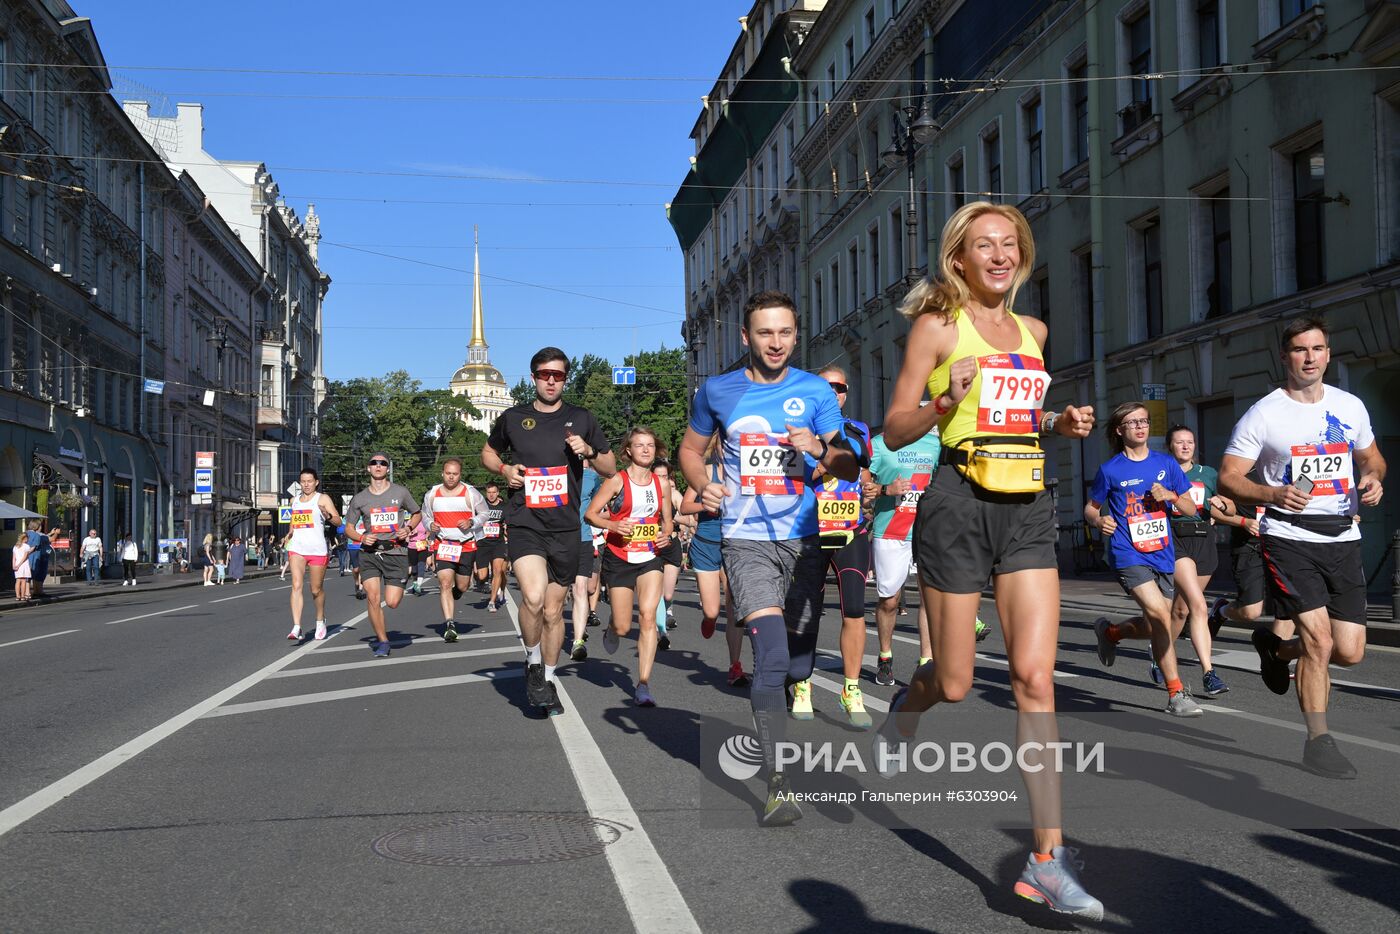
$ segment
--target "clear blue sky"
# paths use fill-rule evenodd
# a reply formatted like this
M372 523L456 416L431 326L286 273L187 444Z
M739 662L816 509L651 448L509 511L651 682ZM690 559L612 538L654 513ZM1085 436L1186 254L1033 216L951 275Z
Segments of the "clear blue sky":
M77 14L91 18L120 94L140 85L169 100L204 103L205 148L219 158L267 162L289 204L303 215L313 201L322 220L321 264L333 280L326 307L326 373L335 380L405 369L429 387L442 387L465 359L470 321L471 230L481 226L483 274L610 299L601 301L482 278L491 359L512 384L524 373L533 350L551 342L578 356L588 351L617 361L632 350L679 345L684 308L682 255L662 209L683 179L693 147L687 134L736 36L747 0L658 0L646 4L573 2L457 3L403 6L357 2L311 4L250 0L237 4L175 4L150 0L73 0ZM674 77L700 80L523 80L359 77L150 70L152 66L448 74ZM312 170L494 176L504 180L399 177ZM460 271L356 252L343 243ZM540 179L586 180L564 185Z

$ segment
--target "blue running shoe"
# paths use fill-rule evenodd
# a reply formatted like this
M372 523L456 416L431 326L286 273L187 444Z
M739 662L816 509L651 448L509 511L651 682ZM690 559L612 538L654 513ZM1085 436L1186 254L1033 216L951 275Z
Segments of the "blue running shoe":
M377 658L387 658L390 654L390 644L386 641L374 643L373 656Z
M1149 675L1150 679L1154 685L1161 686L1165 684L1165 678L1160 667L1153 661L1149 661Z
M1224 693L1227 693L1230 689L1213 669L1204 673L1203 680L1203 692L1208 696L1217 696Z
M1085 891L1078 877L1078 870L1083 869L1084 863L1077 859L1078 849L1058 845L1051 850L1052 860L1038 863L1033 853L1028 859L1023 872L1014 887L1015 894L1034 902L1046 905L1055 912L1097 921L1103 919L1103 904Z

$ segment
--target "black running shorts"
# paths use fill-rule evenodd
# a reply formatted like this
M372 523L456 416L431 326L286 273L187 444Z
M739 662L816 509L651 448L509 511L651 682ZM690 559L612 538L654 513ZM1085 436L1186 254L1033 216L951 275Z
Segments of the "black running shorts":
M597 558L594 547L591 541L587 542L579 541L579 556L576 571L576 577L592 577Z
M1295 619L1301 613L1325 607L1333 620L1362 624L1366 623L1366 584L1360 540L1320 543L1303 542L1267 535L1261 537L1261 552L1265 566L1267 584L1274 599L1277 617Z
M1213 526L1198 522L1173 522L1171 526L1175 554L1178 561L1184 558L1192 560L1196 567L1196 574L1201 577L1208 577L1214 574L1218 568L1218 550Z
M921 581L945 593L980 593L993 575L1036 569L1057 569L1055 516L1050 491L1033 494L1000 494L984 491L963 478L951 465L941 465L919 503L913 537Z
M636 589L639 577L647 572L662 572L664 565L660 555L653 555L647 562L631 563L619 557L609 548L605 546L601 549L601 579L609 588Z
M673 535L669 544L664 548L656 552L661 559L663 564L680 568L683 566L683 549L678 539Z
M538 556L546 558L549 582L563 586L572 586L578 565L578 553L581 543L576 532L571 535L544 533L525 528L512 526L508 547L510 561L514 563L523 557Z

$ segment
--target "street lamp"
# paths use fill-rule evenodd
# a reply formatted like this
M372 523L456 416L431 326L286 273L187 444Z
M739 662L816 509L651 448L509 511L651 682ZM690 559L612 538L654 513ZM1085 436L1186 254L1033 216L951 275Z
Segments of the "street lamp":
M215 347L218 370L218 380L221 387L226 385L223 362L228 340L228 321L220 316L214 321L212 334L207 340ZM223 425L222 404L215 406L216 433L215 458L215 478L225 455L223 448ZM217 537L216 546L223 538L222 521L223 499L217 480L212 484L214 500L214 528Z
M917 232L918 226L915 182L916 150L932 141L942 128L930 113L928 102L926 98L918 108L912 104L902 108L896 108L892 116L893 127L890 146L881 155L882 162L888 169L897 169L903 160L907 173L907 193L905 250L906 260L904 265L906 282L911 283L917 256Z

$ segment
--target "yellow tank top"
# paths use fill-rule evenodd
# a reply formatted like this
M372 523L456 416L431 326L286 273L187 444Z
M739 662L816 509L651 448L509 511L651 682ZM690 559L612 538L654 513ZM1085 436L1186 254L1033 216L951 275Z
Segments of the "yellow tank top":
M990 346L960 308L954 319L958 337L954 352L933 370L928 381L929 398L935 400L948 389L950 368L955 361L971 356L979 358L979 370L963 400L938 422L943 446L954 447L972 436L1024 437L1038 434L1038 417L1050 382L1039 346L1018 315L1008 312L1021 333L1021 344L1013 351L1002 351Z

